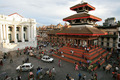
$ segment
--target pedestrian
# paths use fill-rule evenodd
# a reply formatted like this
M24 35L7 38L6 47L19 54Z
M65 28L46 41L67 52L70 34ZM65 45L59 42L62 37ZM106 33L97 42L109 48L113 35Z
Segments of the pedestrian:
M81 73L78 74L79 79L77 80L81 80L81 76L82 78Z
M94 75L92 73L91 78L91 80L94 80Z
M27 56L26 62L29 62L29 57Z
M3 56L4 62L6 59L6 55Z
M48 73L50 78L52 75L51 68Z
M103 69L105 72L105 65L103 65Z
M70 80L69 74L66 75L66 80Z
M82 54L82 58L84 59L84 54Z
M56 71L54 67L53 67L51 71L53 74L54 76L56 73Z
M97 80L97 74L96 71L94 75L96 79L94 80Z
M83 80L86 80L86 75L84 73L83 78Z
M38 66L37 71L40 70L40 66L39 68Z
M22 72L22 67L20 67L19 74L23 73Z
M10 55L10 63L13 63L12 55Z
M13 63L13 59L11 57L10 62L11 63Z
M20 55L22 55L22 51L20 51Z
M74 52L74 51L72 50L71 52L73 56Z
M59 60L58 65L60 68L61 66L61 60Z
M17 80L21 80L21 76L17 76Z
M78 64L76 64L75 69L76 70L78 70Z
M1 59L0 63L3 67L3 61Z
M106 64L107 62L107 55L105 58Z
M110 73L111 72L111 68L107 71Z
M8 79L8 75L6 75L4 80Z
M25 55L26 51L26 50L23 51Z
M80 67L82 63L80 60L79 63Z

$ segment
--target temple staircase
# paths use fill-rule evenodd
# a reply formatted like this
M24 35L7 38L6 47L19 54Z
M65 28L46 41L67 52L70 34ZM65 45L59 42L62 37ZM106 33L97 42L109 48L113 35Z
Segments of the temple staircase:
M53 54L53 56L66 61L72 63L78 63L78 65L80 61L85 64L89 63L87 62L88 60L91 61L91 64L94 64L98 61L100 61L100 65L102 65L105 61L105 59L103 60L104 59L101 60L100 58L106 58L107 55L107 59L109 59L111 55L110 56L109 52L104 49L100 47L95 47L91 49L88 51L87 51L84 49L73 48L64 46L57 51L59 52L53 52L56 54ZM71 50L75 52L73 53L72 55ZM97 67L93 67L96 69L97 69ZM63 52L63 54L59 53L62 52ZM61 56L64 55L64 57Z

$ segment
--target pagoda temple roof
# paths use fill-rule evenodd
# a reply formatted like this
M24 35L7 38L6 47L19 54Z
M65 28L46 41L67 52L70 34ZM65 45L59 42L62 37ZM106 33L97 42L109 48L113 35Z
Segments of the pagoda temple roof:
M72 27L61 30L57 31L54 30L48 33L48 34L52 34L63 35L76 35L89 36L93 36L106 35L106 33L105 32L98 29L94 27L89 27L83 26L85 27Z
M52 30L46 33L49 34L55 34L60 31L58 30Z
M70 7L71 10L75 10L74 9L82 7L87 6L91 9L89 10L95 10L95 7L92 6L86 2L83 2L85 3L75 5L75 6Z
M73 20L80 19L89 18L93 19L97 21L101 21L102 19L92 15L85 13L80 14L82 13L77 13L79 14L75 14L65 18L62 20L65 21Z

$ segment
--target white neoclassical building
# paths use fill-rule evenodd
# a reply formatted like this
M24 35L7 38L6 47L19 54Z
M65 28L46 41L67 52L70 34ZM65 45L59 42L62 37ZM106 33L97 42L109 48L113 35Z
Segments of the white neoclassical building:
M0 51L5 52L16 50L19 48L20 49L22 49L28 46L28 47L32 46L30 47L35 47L37 46L36 35L36 21L35 19L31 19L25 18L18 14L19 13L14 13L12 14L7 16L5 15L0 15Z

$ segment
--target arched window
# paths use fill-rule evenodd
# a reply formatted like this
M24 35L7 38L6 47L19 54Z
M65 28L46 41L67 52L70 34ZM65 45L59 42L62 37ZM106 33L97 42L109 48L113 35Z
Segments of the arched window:
M19 27L16 27L16 31L19 31Z
M28 28L24 27L24 31L28 30L26 29Z

